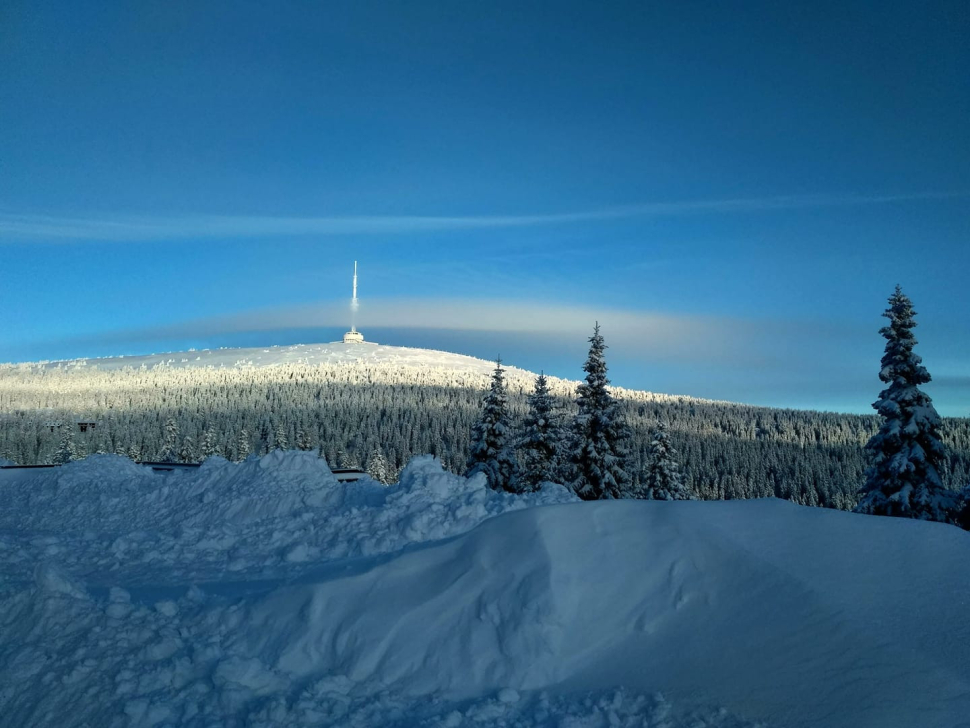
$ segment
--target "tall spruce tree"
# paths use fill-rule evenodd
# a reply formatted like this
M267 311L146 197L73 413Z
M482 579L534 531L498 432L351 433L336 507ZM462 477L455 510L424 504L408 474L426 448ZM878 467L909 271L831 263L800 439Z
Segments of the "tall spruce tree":
M177 446L179 435L179 427L175 419L170 417L165 424L165 433L162 447L158 455L158 460L165 462L177 461Z
M889 385L873 405L883 420L879 430L865 445L870 464L855 512L938 521L955 521L959 496L944 487L940 474L946 455L939 434L941 420L930 399L919 387L932 379L913 349L917 342L912 332L916 324L911 300L897 286L883 315L891 322L879 332L888 341L881 362L880 380Z
M597 321L590 342L589 355L584 366L587 376L577 387L578 412L573 421L573 438L571 460L573 471L572 487L579 497L588 500L619 498L631 495L632 479L625 468L631 431L620 415L618 403L608 391L607 367L604 354L606 347Z
M470 452L466 467L466 478L481 472L485 474L489 486L494 489L515 492L518 486L516 468L513 452L510 446L508 400L504 379L504 370L499 359L494 370L490 386L483 398L480 416L477 422L473 425Z
M356 453L349 453L344 448L340 448L337 453L336 459L337 467L341 469L360 469L360 463L357 457Z
M183 439L181 447L179 451L179 462L186 463L194 463L198 461L193 438L189 435L186 435Z
M368 475L376 481L385 485L389 484L390 480L389 466L382 452L378 447L374 447L371 452L367 460L366 471Z
M203 460L215 454L219 451L217 445L217 437L215 431L211 425L205 429L200 446L201 455Z
M519 481L521 490L530 491L536 490L542 482L559 480L560 471L560 451L564 435L560 413L556 407L544 374L540 373L535 382L534 391L528 396L528 412L523 423L522 435L517 444L517 452L520 465Z
M297 428L296 435L296 441L295 443L298 450L305 451L313 450L313 442L305 423L301 420Z
M246 459L251 451L249 434L246 429L241 429L238 434L235 449L235 455L234 459L237 461L242 461Z
M677 458L677 452L670 442L665 423L660 422L650 444L650 453L651 459L647 473L646 480L637 496L649 500L691 500L695 497L685 484Z
M64 425L63 435L56 451L52 457L51 462L58 465L64 465L82 458L82 451L77 445L73 437L73 431L70 422Z
M274 430L273 449L276 450L287 450L289 445L286 430L284 424L281 422L276 425Z

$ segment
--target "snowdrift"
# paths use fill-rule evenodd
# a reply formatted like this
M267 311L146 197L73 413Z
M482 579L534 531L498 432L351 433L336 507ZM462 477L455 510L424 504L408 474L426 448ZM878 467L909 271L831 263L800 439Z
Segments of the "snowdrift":
M27 480L0 483L0 529L4 583L0 608L0 711L7 725L345 725L796 726L970 726L970 631L964 613L970 601L970 537L949 526L805 508L775 500L723 502L574 502L566 490L552 484L526 499L490 492L481 481L445 474L429 456L412 462L398 486L336 483L317 459L289 452L237 465L215 460L194 476L145 474L111 457L46 473L31 488ZM98 557L100 547L120 539L133 546Z
M156 473L117 455L95 455L62 468L0 471L0 574L23 582L30 579L36 564L50 559L67 571L98 583L130 585L168 583L179 585L212 581L278 578L302 571L305 563L392 552L412 543L424 542L466 532L485 519L508 510L576 500L566 489L549 483L541 492L518 498L489 490L481 479L465 479L442 471L440 462L429 456L415 458L402 473L400 484L389 488L366 478L346 487L338 484L324 460L309 452L275 452L237 464L212 456L196 472Z

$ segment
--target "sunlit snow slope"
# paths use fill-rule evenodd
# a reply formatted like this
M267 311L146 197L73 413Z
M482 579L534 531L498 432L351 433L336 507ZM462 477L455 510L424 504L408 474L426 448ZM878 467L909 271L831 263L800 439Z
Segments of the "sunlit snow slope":
M715 502L579 502L557 485L523 498L489 491L482 481L446 474L430 456L416 459L390 489L371 482L341 485L312 453L277 453L236 465L215 458L191 475L156 475L115 456L98 456L66 467L0 480L0 711L6 726L553 725L674 727L753 725L903 728L967 725L970 704L970 537L946 525L803 508L778 500Z
M402 366L445 368L461 372L491 372L495 363L464 355L434 350L384 345L366 342L361 344L347 344L335 342L326 344L305 344L259 348L240 348L208 349L146 355L73 360L65 362L51 362L48 366L95 366L101 369L116 369L124 367L151 367L162 364L174 367L205 366L223 367L242 366L268 366L285 363L326 364L362 362L371 364L380 363Z

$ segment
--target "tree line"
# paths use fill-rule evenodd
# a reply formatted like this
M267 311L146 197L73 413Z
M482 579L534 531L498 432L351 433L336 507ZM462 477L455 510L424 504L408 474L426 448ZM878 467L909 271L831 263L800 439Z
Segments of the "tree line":
M625 498L684 500L696 497L684 484L675 449L669 444L664 421L659 421L650 443L650 460L641 477L630 473L629 458L634 430L624 421L618 401L610 394L605 355L606 344L596 324L584 370L588 376L576 387L575 412L569 424L550 398L545 377L540 373L528 401L528 412L518 433L513 432L501 361L496 364L489 389L482 401L481 415L473 428L466 475L483 474L491 487L516 492L532 490L547 480L567 484L577 495L586 500ZM868 464L854 510L859 513L939 521L970 528L970 483L959 492L944 485L944 474L950 459L940 433L943 422L922 386L932 380L915 351L915 313L910 299L897 286L883 315L891 322L879 332L887 340L878 378L888 385L873 405L882 421L864 447Z
M175 459L193 463L213 454L236 460L280 447L316 450L334 466L364 467L384 482L391 482L414 454L433 453L452 472L467 472L472 446L469 435L480 417L482 392L490 387L488 368L451 368L447 361L420 367L392 361L316 362L294 362L258 367L242 361L233 366L180 366L176 363L114 369L73 362L0 365L0 457L23 464L62 462L96 452L120 453L137 460ZM660 422L665 424L662 446L676 450L683 484L698 499L730 499L775 496L803 504L845 509L856 507L868 460L863 447L880 429L879 417L757 407L609 387L604 380L602 390L612 396L617 417L630 429L623 466L631 483L643 488L650 480ZM945 489L958 489L970 482L970 419L946 417L938 430L945 448L937 469ZM535 430L529 401L536 393L535 375L510 367L503 372L511 433ZM569 431L578 410L576 382L545 376L547 407L559 413ZM513 453L523 469L542 467L527 460L541 457L541 447L536 454ZM77 421L94 422L96 427L80 433Z
M482 473L492 488L516 492L535 490L544 482L564 483L585 500L624 497L663 500L687 500L695 497L684 482L677 460L677 454L667 437L665 423L660 422L650 440L649 463L642 473L631 473L629 458L634 431L624 420L619 403L610 391L605 356L606 345L597 322L591 339L589 354L584 367L586 378L576 389L576 411L569 422L551 395L546 377L541 372L527 401L528 411L517 434L512 427L503 369L500 360L496 363L489 388L482 401L481 415L473 426L470 450L465 474L469 477Z

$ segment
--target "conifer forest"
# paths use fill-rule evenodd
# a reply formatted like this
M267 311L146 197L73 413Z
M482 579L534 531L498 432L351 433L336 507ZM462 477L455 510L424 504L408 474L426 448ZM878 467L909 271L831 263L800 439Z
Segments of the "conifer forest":
M432 452L451 472L463 472L469 457L470 437L490 378L487 367L477 371L362 361L327 363L284 363L267 366L185 367L161 364L150 367L107 369L61 363L0 365L0 457L23 465L62 462L96 452L121 453L135 460L176 460L195 463L213 454L235 460L277 449L317 450L333 467L366 467L379 478L391 481L412 456ZM863 447L878 430L878 417L765 408L613 388L621 415L633 432L627 466L635 483L647 483L651 462L651 445L660 422L680 460L684 483L694 497L710 500L775 496L801 504L843 509L854 508L867 463ZM945 418L941 432L947 451L942 477L947 488L958 489L970 482L970 419ZM522 427L535 375L515 368L507 370L508 405L514 429ZM575 414L576 382L546 377L549 391L565 419ZM95 423L81 432L81 422Z

